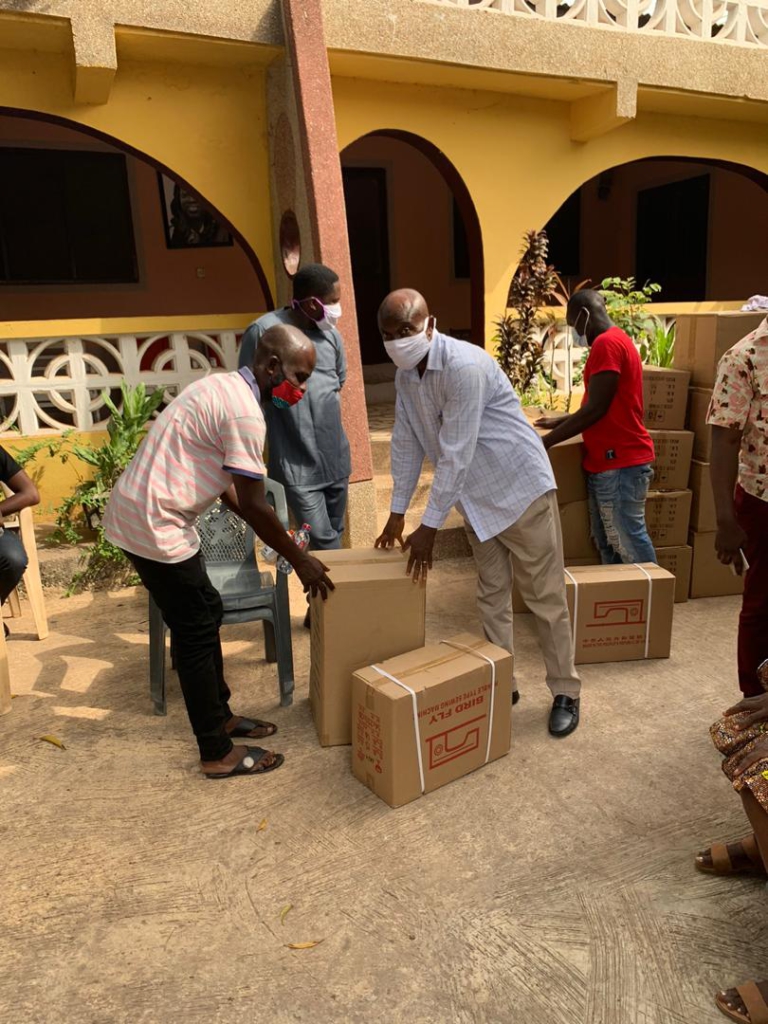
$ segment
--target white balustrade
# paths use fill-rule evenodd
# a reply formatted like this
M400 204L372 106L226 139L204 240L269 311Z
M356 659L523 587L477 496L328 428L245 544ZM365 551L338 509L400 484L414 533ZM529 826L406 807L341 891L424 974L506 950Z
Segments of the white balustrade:
M441 5L472 10L490 10L508 14L567 21L594 27L598 26L642 33L710 40L722 43L768 47L768 0L565 0L559 3L555 0L428 0Z
M236 369L238 333L225 330L205 331L38 338L0 341L0 436L10 437L42 435L72 429L87 431L104 426L110 412L104 402L105 391L117 404L121 382L134 386L143 382L151 391L162 387L169 402L185 385L209 373Z

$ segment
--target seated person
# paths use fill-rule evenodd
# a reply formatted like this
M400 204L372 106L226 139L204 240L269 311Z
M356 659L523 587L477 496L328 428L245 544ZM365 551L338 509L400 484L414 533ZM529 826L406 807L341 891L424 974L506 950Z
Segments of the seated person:
M9 517L18 513L23 509L39 504L40 498L37 488L33 481L9 453L0 446L0 482L13 493L0 501L0 518ZM0 604L4 604L21 579L27 567L28 559L20 540L15 532L0 528ZM9 631L7 625L3 625L7 636Z
M727 844L717 843L698 855L695 862L697 869L706 873L724 875L752 874L765 877L768 863L768 751L768 735L761 735L768 720L768 692L758 696L746 698L725 713L725 717L711 728L716 747L726 756L722 766L740 797L752 831L741 840ZM728 1017L743 1024L760 1024L768 1019L768 981L749 982L719 993L715 996L716 1005ZM760 667L764 674L763 685L768 684L768 662Z

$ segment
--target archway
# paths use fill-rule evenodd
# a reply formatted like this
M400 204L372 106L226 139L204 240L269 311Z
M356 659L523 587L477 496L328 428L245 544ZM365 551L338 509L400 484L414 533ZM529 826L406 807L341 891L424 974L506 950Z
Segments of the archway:
M369 366L386 362L376 323L376 312L383 296L394 287L414 287L425 294L443 330L482 346L484 342L484 276L482 235L476 210L468 189L453 164L437 147L422 137L405 131L384 129L368 133L346 147L341 154L350 245L363 363Z
M610 167L585 183L568 198L545 226L550 239L550 259L570 285L587 278L595 285L607 277L635 277L641 284L649 280L661 284L659 303L700 302L735 302L768 291L768 254L760 236L751 226L768 222L768 175L746 166L722 160L656 156Z
M106 227L114 229L120 224L123 261L114 260L114 275L95 264L82 276L74 266L67 271L64 251L58 265L39 266L36 275L33 249L35 225L30 224L28 259L13 261L8 251L10 231L3 231L4 254L0 262L6 320L59 319L116 316L163 316L249 312L274 308L271 291L259 257L240 231L182 176L160 162L107 133L57 115L0 106L0 147L7 157L5 165L5 192L31 172L42 182L66 190L65 175L74 177L73 194L85 164L76 158L93 153L90 184L101 182L125 213ZM47 218L49 230L56 230L55 218L67 218L65 199L41 192L39 230ZM180 195L205 229L186 234L179 206ZM91 243L107 251L96 215L89 226ZM88 238L60 240L73 262L72 249L87 244ZM23 249L19 223L14 224L16 253ZM78 211L88 221L87 196L83 197ZM107 173L106 161L95 167L95 157L114 157ZM63 162L66 153L73 155L68 172ZM94 203L99 199L109 207L109 196L92 196ZM65 224L63 233L83 235Z

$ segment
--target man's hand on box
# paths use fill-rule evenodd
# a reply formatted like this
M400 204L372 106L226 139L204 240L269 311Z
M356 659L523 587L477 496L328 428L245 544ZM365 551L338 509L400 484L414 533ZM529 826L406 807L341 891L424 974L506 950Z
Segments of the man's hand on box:
M415 532L409 535L404 544L404 550L409 550L409 558L406 573L411 575L414 583L426 583L428 571L432 569L433 546L437 530L422 524Z
M293 566L304 588L304 592L308 592L314 597L319 594L326 601L329 592L335 589L334 585L327 573L329 568L316 558L310 555L305 555L300 561Z
M404 546L403 536L405 521L405 516L401 514L391 513L382 534L375 540L374 548L391 549L398 543L402 550Z

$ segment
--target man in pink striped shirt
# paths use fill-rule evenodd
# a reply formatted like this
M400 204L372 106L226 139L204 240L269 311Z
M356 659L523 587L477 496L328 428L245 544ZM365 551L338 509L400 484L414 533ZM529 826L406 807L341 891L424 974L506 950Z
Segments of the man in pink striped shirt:
M251 368L206 377L188 386L156 419L136 455L115 486L104 517L106 537L125 552L157 604L174 638L178 673L189 717L199 746L202 772L211 779L260 774L279 768L284 756L255 746L233 744L233 739L263 739L277 732L275 724L235 716L229 708L230 692L225 682L219 632L222 616L222 600L208 578L200 551L195 519L220 497L245 520L265 543L289 560L306 590L325 598L333 585L322 562L298 549L286 533L267 500L263 482L266 475L263 456L266 429L261 403L270 400L281 410L301 401L315 364L315 347L300 330L290 326L277 326L264 333Z

